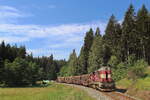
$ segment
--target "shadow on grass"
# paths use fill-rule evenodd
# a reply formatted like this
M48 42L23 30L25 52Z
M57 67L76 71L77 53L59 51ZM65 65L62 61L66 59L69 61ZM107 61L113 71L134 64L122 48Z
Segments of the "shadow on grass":
M122 93L124 93L128 90L126 89L118 89L118 87L115 91Z
M10 86L0 85L0 88L42 88L47 87L53 84L36 84L34 85L22 86Z

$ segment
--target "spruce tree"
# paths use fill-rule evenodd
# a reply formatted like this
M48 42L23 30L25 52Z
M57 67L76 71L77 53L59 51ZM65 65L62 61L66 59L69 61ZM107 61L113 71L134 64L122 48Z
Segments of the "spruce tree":
M78 71L79 69L78 64L78 60L75 50L75 48L72 53L70 55L68 62L68 75L71 76L78 75Z
M143 58L148 61L149 51L150 47L149 46L149 42L148 44L150 37L149 39L150 35L148 31L147 32L148 28L147 25L146 25L148 21L148 11L145 6L144 4L141 9L138 11L136 19L136 32L138 35L138 40L137 44L138 46L137 50L138 48L137 54L140 54L138 55L137 55L139 59Z
M86 34L85 38L84 39L84 44L80 52L79 59L80 64L78 65L82 68L80 68L81 70L80 74L84 74L87 73L88 64L89 54L91 47L93 43L93 37L94 39L93 31L91 28Z
M115 28L115 32L113 36L113 45L114 43L113 48L111 51L112 51L112 55L114 55L119 59L121 60L122 57L121 50L122 49L120 45L121 45L121 40L122 36L121 38L122 33L122 29L120 23L116 23Z
M115 33L115 27L117 22L114 15L113 14L110 18L105 31L105 35L103 37L105 44L106 44L111 48L113 48L114 44L113 41L113 37Z
M107 66L108 65L108 61L109 61L112 54L111 49L107 44L103 44L102 49L102 62L104 66Z
M135 48L134 43L136 40L136 36L137 38L135 31L134 33L135 27L135 14L133 5L130 5L130 6L127 11L125 15L124 20L122 24L122 36L121 41L122 45L121 43L122 47L121 45L122 51L121 49L123 56L122 58L125 58L122 60L127 60L127 59L130 54L134 54Z
M6 46L4 41L2 41L2 43L0 45L0 57L2 60L6 59Z
M116 55L118 58L120 55L120 46L118 45L120 45L121 31L122 33L121 26L117 21L114 15L113 14L110 18L106 28L105 33L103 37L103 43L104 41L103 46L103 64L106 65L107 65L107 63L109 60L111 56L112 55Z
M88 69L88 73L92 72L98 69L98 67L99 69L102 64L102 37L101 37L99 28L97 28L93 42L93 43L90 50L88 62L89 66Z

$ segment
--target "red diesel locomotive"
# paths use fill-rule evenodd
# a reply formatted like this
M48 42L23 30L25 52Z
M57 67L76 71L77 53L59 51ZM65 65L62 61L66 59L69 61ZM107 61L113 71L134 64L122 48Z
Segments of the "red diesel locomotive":
M58 77L57 80L57 82L63 83L74 84L86 86L90 87L103 91L113 91L115 88L115 84L113 80L112 81L111 73L112 75L110 67L104 66L106 67L102 67L98 70L89 74L88 74L77 76L62 77Z

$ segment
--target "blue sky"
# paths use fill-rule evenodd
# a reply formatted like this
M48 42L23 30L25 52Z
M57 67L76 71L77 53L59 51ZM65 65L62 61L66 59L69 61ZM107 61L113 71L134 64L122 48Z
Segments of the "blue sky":
M78 54L82 45L85 34L91 26L94 30L96 27L100 27L102 35L104 32L105 28L110 16L114 14L119 22L122 20L125 12L131 3L134 5L136 12L144 3L150 11L150 0L0 0L0 41L5 40L7 43L21 45L25 45L28 53L33 52L33 56L48 56L54 54L54 59L61 59L65 58L67 59L72 49L76 49Z

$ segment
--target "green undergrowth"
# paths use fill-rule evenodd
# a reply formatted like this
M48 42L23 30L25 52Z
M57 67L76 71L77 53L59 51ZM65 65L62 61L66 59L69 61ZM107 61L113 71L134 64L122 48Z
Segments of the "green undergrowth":
M0 100L95 100L89 96L83 91L79 89L63 85L59 84L60 85L53 83L48 86L46 87L36 87L32 88L34 87L18 88L0 88Z
M119 81L115 84L117 84L117 86L119 86L129 89L131 88L141 90L150 90L150 77L145 77L147 78L142 78L135 80L137 81L132 81L127 79L123 79Z
M149 66L146 70L145 74L147 75L143 78L139 78L133 81L126 78L123 79L116 82L116 85L120 87L123 87L127 89L131 89L144 90L150 90L150 68Z

